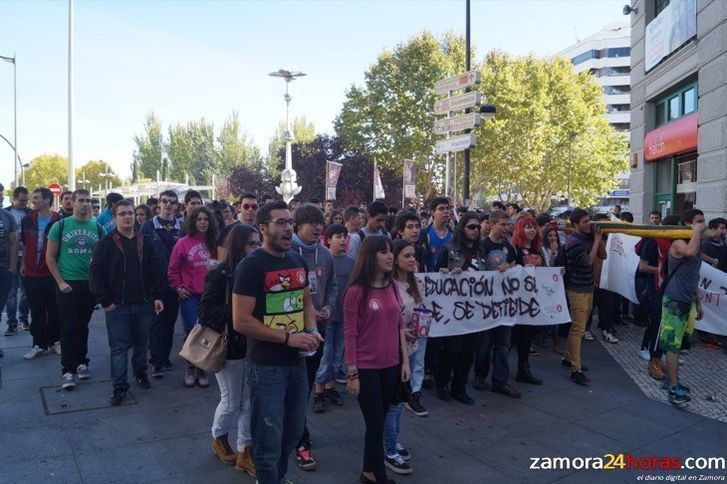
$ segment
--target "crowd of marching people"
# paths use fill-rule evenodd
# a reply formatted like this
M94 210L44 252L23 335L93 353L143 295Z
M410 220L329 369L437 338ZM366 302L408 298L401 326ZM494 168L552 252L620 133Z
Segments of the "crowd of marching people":
M108 193L103 207L86 189L62 194L59 209L53 211L54 196L46 187L30 191L20 186L12 194L12 204L0 212L0 305L7 307L7 337L28 329L34 341L24 358L30 361L51 353L60 355L61 388L67 392L92 376L88 350L89 323L95 309L103 309L108 337L113 406L123 403L130 387L129 350L133 382L141 389L151 389L151 379L169 378L176 321L180 319L187 344L203 329L221 336L223 366L212 372L190 362L184 363L183 386L207 388L214 377L221 395L211 425L213 452L224 462L266 484L284 482L290 454L302 470L316 469L306 409L318 414L345 403L341 385L357 400L365 423L361 482L388 483L387 468L396 474L411 474L410 453L400 441L404 409L421 418L429 415L422 389L432 389L431 397L474 406L471 390L490 390L511 399L522 395L512 382L508 355L513 347L518 359L513 381L519 384L544 385L531 363L537 344L557 352L575 384L589 385L588 369L581 359L581 341L594 339L590 324L596 311L600 335L608 344L618 344L617 332L625 317L645 328L640 354L651 377L662 382L672 404L688 403L691 389L679 379L680 354L688 348L702 311L697 289L701 262L727 271L726 219L716 218L706 225L703 212L693 209L663 219L653 211L649 223L692 227L690 240L643 238L636 249L640 259L636 280L639 304L630 306L621 295L598 287L606 237L587 211L576 207L558 219L495 201L488 211L453 207L447 197L434 197L423 210L390 208L381 200L362 207L334 208L334 201L289 204L246 193L235 203L205 201L197 191L187 191L182 199L170 189L138 206L118 193ZM562 267L572 323L554 326L499 326L478 333L432 338L415 331L426 312L418 272L506 271L515 266ZM619 208L611 215L627 223L634 218ZM231 447L227 434L235 429L235 448Z

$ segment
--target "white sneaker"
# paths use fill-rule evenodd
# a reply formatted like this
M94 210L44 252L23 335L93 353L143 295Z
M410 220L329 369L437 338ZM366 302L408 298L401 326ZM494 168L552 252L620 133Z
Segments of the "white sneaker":
M591 341L594 339L593 336L589 330L586 330L584 333L583 338L586 340Z
M51 346L53 352L59 356L61 355L61 343L58 341Z
M73 373L67 372L69 373L64 373L62 377L62 383L61 388L65 390L69 390L74 388L76 385L75 379L75 375Z
M42 349L37 345L33 345L35 346L27 353L22 357L26 360L31 360L39 357L46 353L46 350Z
M618 343L618 339L609 332L605 330L602 330L602 335L605 341L606 341L611 344L616 344Z
M80 364L82 365L78 365L77 370L76 372L79 380L83 380L90 379L91 375L88 366L84 364Z
M639 356L642 360L647 361L651 360L650 359L650 351L647 349L641 349L639 352Z

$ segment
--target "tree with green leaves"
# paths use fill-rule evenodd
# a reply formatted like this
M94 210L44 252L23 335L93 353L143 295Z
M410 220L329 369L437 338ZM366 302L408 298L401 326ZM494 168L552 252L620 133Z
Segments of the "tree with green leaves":
M352 153L360 153L372 159L376 159L379 166L402 172L403 159L414 159L419 165L417 185L427 197L443 191L443 179L445 158L435 154L435 144L438 137L433 134L433 125L435 121L434 104L437 99L434 92L434 82L462 72L464 64L465 45L463 37L453 34L446 34L440 41L432 33L425 31L392 50L385 50L366 73L363 86L352 86L347 92L343 107L334 123L336 131L342 139L345 148Z
M96 190L100 187L105 188L108 179L109 186L114 187L120 186L123 183L119 176L115 173L110 164L102 160L92 160L75 169L76 177L76 182L77 188L84 188L92 190Z
M25 169L25 186L31 191L37 188L46 187L52 183L58 183L65 187L68 182L68 163L67 158L57 154L43 154L31 160L29 168Z
M488 101L497 107L497 117L486 122L476 131L477 145L472 151L472 188L483 188L487 196L508 201L520 196L524 205L546 211L554 198L567 196L569 185L572 198L576 205L589 206L616 184L616 175L627 169L627 146L625 140L606 120L601 87L588 72L576 73L570 61L564 58L546 59L533 56L513 57L501 52L491 52L485 59L480 87Z
M199 122L189 122L185 125L177 124L169 127L168 140L165 150L169 158L170 166L170 178L177 180L185 180L188 176L189 182L201 184L210 182L212 174L219 174L220 164L215 144L214 125L206 122L203 117Z
M219 159L220 171L216 175L225 177L229 176L235 167L243 164L252 165L258 164L261 160L261 156L259 148L255 145L253 140L241 126L238 113L235 111L225 122L217 138L219 154Z
M134 160L133 179L146 178L156 179L157 171L161 169L164 143L161 123L154 113L152 112L147 115L144 125L144 132L140 135L134 135L134 139L135 147L133 155Z

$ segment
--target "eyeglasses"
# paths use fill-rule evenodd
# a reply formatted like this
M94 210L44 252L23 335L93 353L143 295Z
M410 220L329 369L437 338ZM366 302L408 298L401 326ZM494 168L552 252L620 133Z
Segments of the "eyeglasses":
M464 228L471 230L479 230L480 228L481 227L477 224L469 224L471 225L466 225L466 227Z
M449 211L450 209L450 207L446 206L440 206L435 209L437 211Z
M91 207L95 210L100 210L100 205L94 205Z
M267 222L272 223L273 223L279 227L285 227L288 225L293 226L294 222L293 219L277 219L275 220L271 220Z
M248 204L246 203L242 205L242 208L245 210L256 210L258 209L258 205L256 204Z
M169 199L161 199L161 203L166 205L168 204L173 205L178 203L177 200Z

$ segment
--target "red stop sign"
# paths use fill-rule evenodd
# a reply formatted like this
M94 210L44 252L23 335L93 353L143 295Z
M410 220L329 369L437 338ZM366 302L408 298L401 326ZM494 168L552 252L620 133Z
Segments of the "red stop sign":
M63 192L62 186L60 184L56 183L51 183L48 187L53 195L57 197L58 196Z

